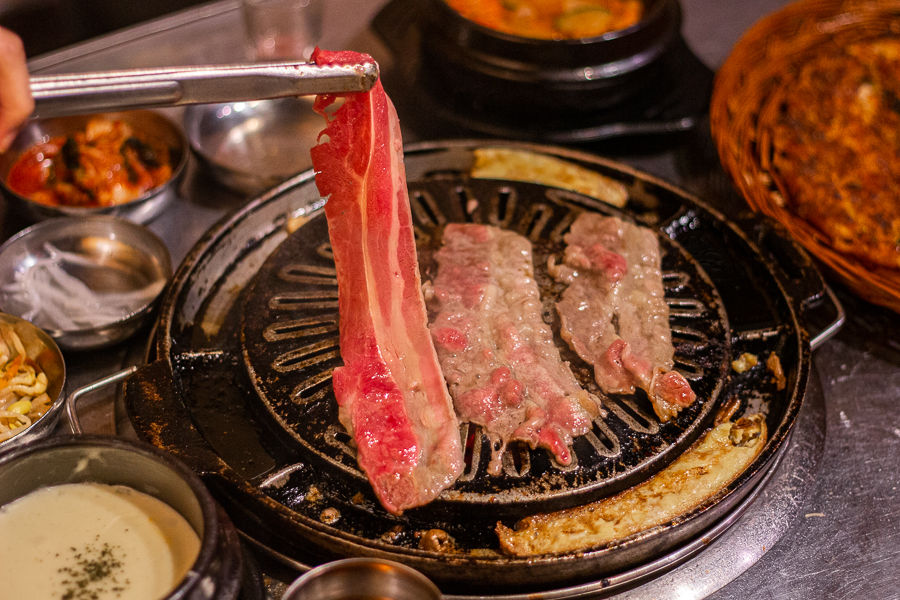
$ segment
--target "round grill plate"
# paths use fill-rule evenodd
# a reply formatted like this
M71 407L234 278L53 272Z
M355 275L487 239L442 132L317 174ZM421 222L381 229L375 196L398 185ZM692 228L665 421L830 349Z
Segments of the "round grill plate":
M662 230L657 229L676 355L676 369L687 377L699 399L673 420L660 424L644 392L605 399L606 415L596 418L592 432L575 439L572 464L562 467L548 451L512 443L503 456L500 476L487 475L490 445L478 426L463 423L460 434L467 447L465 471L454 487L444 492L435 504L436 509L461 513L474 505L496 517L513 517L578 505L625 489L657 472L677 457L704 429L721 392L730 359L728 320L716 289L701 267ZM352 441L340 423L330 377L335 367L341 366L336 276L324 214L320 212L285 240L262 267L244 305L242 337L245 360L254 386L267 412L302 456L315 461L334 476L366 481L356 462ZM515 231L532 241L535 273L544 305L543 318L554 330L556 345L584 388L600 395L590 366L579 358L559 336L559 318L554 307L565 287L555 282L546 270L549 256L561 258L565 247L563 236L580 211L593 210L628 219L632 218L600 202L573 192L527 183L441 176L410 183L410 198L423 283L436 277L435 256L445 224L455 222L484 223Z

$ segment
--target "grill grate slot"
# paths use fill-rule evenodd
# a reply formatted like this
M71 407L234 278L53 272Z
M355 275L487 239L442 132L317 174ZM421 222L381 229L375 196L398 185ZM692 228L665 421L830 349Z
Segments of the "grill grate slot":
M765 340L780 337L783 331L782 327L773 327L775 328L770 328L747 330L736 332L733 334L736 339L744 341Z
M675 363L677 367L677 371L681 373L684 377L690 381L696 381L701 379L705 376L706 372L705 368L697 362L682 356L675 355Z
M699 300L691 298L671 298L667 297L666 300L670 310L670 317L699 319L703 317L706 312L707 308L705 304Z
M355 461L356 459L356 451L352 444L352 438L343 427L333 424L327 427L324 437L325 443L339 450L344 454Z
M524 218L519 222L518 232L523 236L527 238L533 243L540 241L543 237L543 231L553 214L553 209L545 204L532 204L526 209Z
M335 359L339 356L337 338L331 338L320 342L301 347L279 355L271 364L272 369L280 373L284 373L306 368Z
M619 397L617 398L608 398L604 400L604 406L607 408L620 419L633 431L652 435L658 433L659 429L659 424L656 418L650 416L636 405L636 403L630 398Z
M286 266L279 272L278 277L287 282L294 283L335 287L337 286L336 272L333 267L324 267L302 264L291 264Z
M297 319L270 325L263 332L264 339L269 342L334 333L338 331L338 320L336 315L326 315L318 317L311 317L303 319Z
M455 197L459 202L460 208L466 222L474 222L481 223L480 212L481 202L474 196L469 188L464 186L459 186L455 188Z
M687 273L681 272L663 272L662 277L664 286L667 292L678 292L687 287L691 279Z
M682 349L689 348L694 351L700 350L708 345L709 339L706 334L696 329L682 326L673 326L671 329L673 342L677 348Z
M459 480L463 481L472 481L477 475L481 457L483 437L478 427L471 423L460 423L461 440L465 449L464 458L465 467Z
M559 220L557 224L553 227L549 235L549 239L553 244L558 246L564 244L564 236L571 226L579 214L579 211L572 211L570 210L565 212Z
M501 459L503 472L505 476L515 479L521 479L529 475L532 467L531 460L531 454L526 444L518 442L513 442L508 446Z
M488 223L505 229L509 229L515 213L518 201L518 195L515 189L507 186L499 186L491 195L488 204Z
M291 310L303 311L308 310L338 310L337 289L332 292L302 292L282 293L272 297L268 303L269 308L276 311Z
M596 418L593 423L593 429L585 437L599 455L611 458L619 455L621 451L621 446L617 436L612 431L607 424L602 418Z
M331 367L304 380L295 386L291 393L291 399L294 404L303 404L312 403L327 399L331 395L332 391L330 384L335 367Z
M558 462L554 456L549 453L547 454L554 469L562 473L574 473L579 471L579 465L580 463L578 453L574 451L570 452L571 460L570 465L564 465Z
M330 242L324 242L318 246L315 250L315 254L320 257L333 263L334 259L333 252Z
M434 229L446 223L447 219L443 212L439 208L432 195L426 191L416 190L410 196L410 204L413 214L421 225L429 229Z

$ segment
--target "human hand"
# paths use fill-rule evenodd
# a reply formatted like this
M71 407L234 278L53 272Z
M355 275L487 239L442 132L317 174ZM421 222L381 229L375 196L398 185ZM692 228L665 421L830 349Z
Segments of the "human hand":
M31 94L29 74L26 64L26 56L21 39L13 32L0 27L0 152L6 151L16 136L18 129L27 119L34 109L34 102Z

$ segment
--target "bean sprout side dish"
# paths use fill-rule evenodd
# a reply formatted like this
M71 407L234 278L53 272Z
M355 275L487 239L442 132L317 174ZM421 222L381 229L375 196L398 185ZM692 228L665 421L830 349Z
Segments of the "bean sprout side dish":
M52 400L47 393L48 379L46 375L32 357L27 356L24 346L19 337L10 326L0 323L0 442L6 441L24 431L49 410Z

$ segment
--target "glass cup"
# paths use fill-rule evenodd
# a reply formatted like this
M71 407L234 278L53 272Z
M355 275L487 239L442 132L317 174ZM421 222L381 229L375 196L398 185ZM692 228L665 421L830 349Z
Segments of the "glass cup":
M243 11L245 24L249 40L249 59L260 62L308 60L316 45L320 40L325 0L243 0Z

